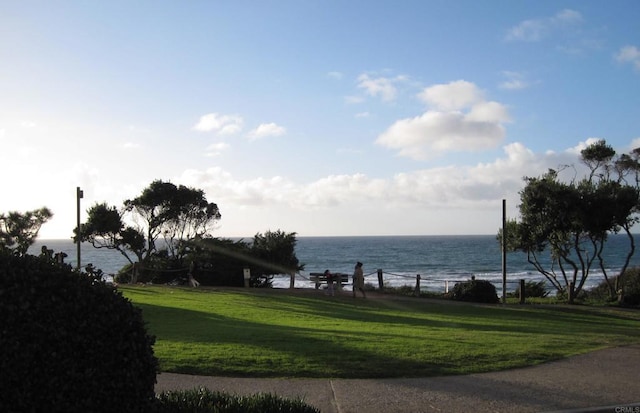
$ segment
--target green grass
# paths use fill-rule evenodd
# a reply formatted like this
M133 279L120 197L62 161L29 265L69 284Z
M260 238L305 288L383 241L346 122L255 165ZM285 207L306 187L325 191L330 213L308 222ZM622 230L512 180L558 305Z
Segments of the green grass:
M264 377L340 377L344 378L409 377L475 373L527 366L607 347L640 342L640 311L563 305L552 306L486 305L460 304L447 301L388 296L364 300L359 297L355 300L350 296L328 297L317 291L291 294L284 290L240 289L194 289L158 286L133 287L121 285L120 291L142 309L150 331L157 339L154 350L163 371L207 375Z

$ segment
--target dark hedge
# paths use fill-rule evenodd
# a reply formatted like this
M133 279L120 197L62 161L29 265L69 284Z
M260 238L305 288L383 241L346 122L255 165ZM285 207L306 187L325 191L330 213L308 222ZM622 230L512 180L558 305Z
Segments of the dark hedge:
M227 393L211 391L205 388L164 392L158 395L158 401L155 413L320 413L319 409L307 404L301 400L290 400L270 393L260 393L250 396L231 395Z
M451 294L451 299L461 301L483 303L495 303L499 302L495 286L491 282L484 280L473 280L456 283Z
M0 412L145 412L153 401L158 363L153 353L154 338L148 335L140 310L113 288L89 275L75 272L67 265L61 265L33 256L16 257L0 251Z

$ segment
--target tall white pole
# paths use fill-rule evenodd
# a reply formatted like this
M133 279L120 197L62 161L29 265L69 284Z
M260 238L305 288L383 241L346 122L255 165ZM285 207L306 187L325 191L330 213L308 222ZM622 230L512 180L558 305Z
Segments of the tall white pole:
M76 229L77 257L77 270L80 271L81 267L81 252L80 221L80 207L81 201L80 201L83 197L83 192L80 187L77 187L76 196L77 194L77 225Z

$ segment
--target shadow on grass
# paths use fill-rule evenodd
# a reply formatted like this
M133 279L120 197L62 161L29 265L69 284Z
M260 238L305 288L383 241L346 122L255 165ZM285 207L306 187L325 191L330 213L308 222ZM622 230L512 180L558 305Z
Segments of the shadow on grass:
M553 347L571 342L572 337L586 330L591 334L610 333L613 324L617 334L627 334L637 340L639 335L637 319L624 317L612 318L602 314L569 309L486 306L469 304L453 305L426 300L355 300L349 296L332 297L263 293L259 291L224 291L224 297L213 291L177 291L171 302L166 301L167 291L157 290L158 302L135 303L143 309L143 315L163 352L185 352L179 356L167 355L166 371L191 374L264 377L313 377L360 378L436 376L494 370L529 365L560 358L569 352L553 352ZM517 336L522 340L543 335L554 336L540 349L517 355L496 355L496 351L485 348L493 344L480 342L484 336L497 341L502 335ZM193 310L174 303L182 303L187 307L192 299L219 300L224 298L231 303L238 302L238 311L259 313L250 320L235 315L232 303L218 311ZM415 351L433 351L433 357L412 357L402 340L420 345ZM415 337L416 330L440 333L421 341ZM392 342L381 351L375 344ZM369 329L360 329L359 325L366 325ZM249 302L252 308L242 308ZM603 345L591 344L591 349Z
M564 305L542 307L534 306L514 306L486 305L470 303L455 303L416 298L394 297L375 300L354 299L348 296L325 298L321 296L301 297L282 294L275 297L271 295L263 297L265 307L273 310L292 311L302 314L346 320L418 327L449 328L453 326L480 331L494 331L510 333L539 334L566 334L572 332L578 333L587 330L598 333L610 333L612 326L629 330L629 334L639 336L640 312L619 312Z

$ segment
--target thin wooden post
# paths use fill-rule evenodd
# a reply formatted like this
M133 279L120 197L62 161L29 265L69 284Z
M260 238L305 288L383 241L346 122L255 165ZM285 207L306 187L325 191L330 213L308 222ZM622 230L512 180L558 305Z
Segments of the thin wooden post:
M383 274L383 270L382 269L378 269L377 272L379 288L381 290L383 290L384 286Z
M575 297L574 296L574 282L570 280L568 288L569 289L568 293L568 297L569 303L573 303Z
M131 273L130 284L136 284L137 280L138 272L138 268L139 264L138 262L134 262L131 268Z
M414 293L415 296L419 297L420 295L420 282L421 278L420 274L417 274L416 277L416 285Z
M506 224L506 199L503 199L502 202L502 276L503 280L502 289L502 303L505 304L506 302L506 287L507 269L506 246L507 237L506 232L507 231Z
M445 280L445 294L449 292L449 284L448 280Z
M525 281L526 280L522 279L520 281L520 292L519 296L520 300L520 304L525 304L526 291L525 290Z
M77 200L77 225L76 230L77 258L77 266L76 268L79 273L81 269L81 221L80 217L81 213L80 211L81 205L81 201L80 201L83 197L83 192L79 186L76 190Z
M250 286L250 269L248 268L244 268L243 272L244 278L244 287L247 288Z

